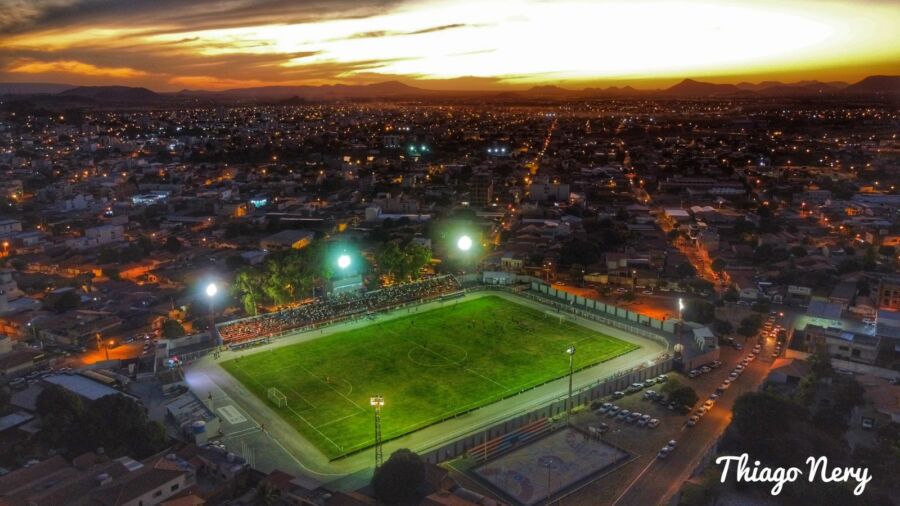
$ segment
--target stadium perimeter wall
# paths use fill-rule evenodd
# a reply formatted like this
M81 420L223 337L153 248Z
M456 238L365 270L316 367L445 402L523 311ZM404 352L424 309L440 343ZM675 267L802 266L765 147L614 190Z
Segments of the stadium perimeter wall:
M510 416L501 422L491 424L479 429L474 429L469 435L433 448L420 449L418 452L425 461L436 464L462 455L472 448L498 437L505 435L542 418L562 417L566 413L567 395L561 396L539 407L528 409ZM627 371L620 371L581 388L573 392L573 406L582 406L626 388L631 384L664 374L672 370L672 358L647 366L641 365ZM554 424L552 431L565 425L564 417Z

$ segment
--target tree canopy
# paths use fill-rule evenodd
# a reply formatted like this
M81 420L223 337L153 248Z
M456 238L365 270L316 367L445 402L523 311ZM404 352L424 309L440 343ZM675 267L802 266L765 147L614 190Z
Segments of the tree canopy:
M407 449L399 449L393 453L385 463L375 471L372 480L375 496L380 502L390 505L405 505L415 503L418 495L418 490L425 479L425 467L423 462L417 454Z

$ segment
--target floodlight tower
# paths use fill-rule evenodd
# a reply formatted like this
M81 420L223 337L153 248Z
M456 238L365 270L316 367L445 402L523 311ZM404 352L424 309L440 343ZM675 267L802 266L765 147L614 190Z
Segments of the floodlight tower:
M576 346L573 344L565 350L569 357L569 363L570 367L569 376L568 395L567 404L567 411L566 420L568 426L571 414L573 401L572 397L573 385L574 361L574 355L576 351Z
M382 438L381 425L381 408L384 404L384 398L380 395L370 397L370 404L374 407L375 423L375 465L376 469L382 466L383 460Z
M213 282L209 282L205 289L205 293L209 301L210 334L219 348L222 345L221 340L221 336L218 334L215 323L215 314L214 305L215 297L218 292L218 286Z

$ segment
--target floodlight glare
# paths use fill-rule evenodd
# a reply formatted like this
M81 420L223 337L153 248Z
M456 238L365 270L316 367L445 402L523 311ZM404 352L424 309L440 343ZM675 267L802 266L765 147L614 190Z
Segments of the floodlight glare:
M215 283L209 283L206 288L205 291L207 296L210 297L214 297L217 293L218 289Z
M473 243L471 237L464 235L458 239L457 245L459 249L463 251L467 251L471 249Z
M343 254L339 256L337 260L337 264L340 269L344 269L348 268L351 264L351 260L350 256L346 254Z
M678 300L678 304L679 310L681 310L683 311L685 307L683 301L683 299L679 298Z

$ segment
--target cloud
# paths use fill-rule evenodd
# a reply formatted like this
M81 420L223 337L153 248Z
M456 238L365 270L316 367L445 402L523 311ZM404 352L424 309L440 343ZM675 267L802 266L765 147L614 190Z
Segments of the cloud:
M300 23L334 19L363 18L382 14L403 4L406 0L162 0L0 0L0 34L24 33L79 26L118 25L134 25L158 28L163 33L187 29L202 30L271 23Z
M92 76L100 76L116 78L134 78L148 75L148 72L128 67L102 67L74 60L63 60L46 62L30 60L15 62L7 71L11 73L37 74L58 73Z

